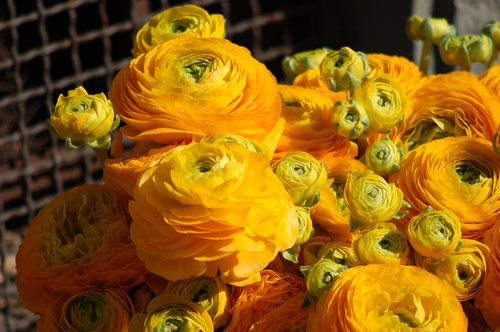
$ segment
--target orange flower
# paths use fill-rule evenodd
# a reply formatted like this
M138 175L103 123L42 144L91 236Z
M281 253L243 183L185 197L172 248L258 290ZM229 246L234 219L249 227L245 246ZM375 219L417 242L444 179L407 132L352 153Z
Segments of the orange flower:
M479 75L478 78L480 82L481 83L492 91L494 95L496 95L499 100L500 98L500 64L497 64L492 67L486 70Z
M413 111L405 118L404 128L398 127L398 131L392 139L406 150L410 150L420 145L436 139L451 136L464 136L482 138L491 140L500 124L500 113L495 110L500 109L500 100L485 87L479 81L475 75L464 71L456 71L444 74L429 76L422 80L422 85L410 98L413 102Z
M143 264L137 257L135 245L131 242L129 232L129 217L125 203L114 192L104 185L92 184L85 184L66 191L57 197L40 211L30 225L16 258L18 274L16 281L23 306L37 313L44 313L48 300L59 295L71 295L83 290L100 286L105 287L118 287L126 290L142 282L147 272Z
M144 172L138 180L133 199L129 205L131 214L134 220L131 226L132 239L136 243L138 254L150 271L173 281L195 276L205 275L213 277L219 272L223 281L231 284L242 285L257 281L260 277L259 272L281 251L293 246L298 234L298 225L294 207L290 197L270 168L268 159L264 154L248 151L242 145L230 143L194 143L177 147Z
M261 281L241 288L234 288L232 296L234 304L230 312L232 316L230 322L224 331L228 332L235 331L253 331L257 332L264 331L282 332L305 331L305 327L307 319L310 310L301 307L304 300L306 289L304 279L288 273L279 273L269 270L263 270Z
M403 191L405 199L411 206L407 218L419 213L429 206L437 210L448 210L457 215L461 222L462 238L481 240L485 231L494 226L500 216L500 155L492 152L491 142L482 139L466 137L449 137L427 143L410 152L403 160L400 171L389 175L389 181L394 183Z
M328 170L333 167L334 157L349 156L354 158L357 154L357 145L344 137L334 134L331 128L330 115L333 104L339 99L329 96L318 91L298 86L283 85L279 85L279 92L283 99L283 103L281 115L286 121L284 131L280 138L274 157L275 160L282 158L286 153L294 151L305 151L326 164Z
M64 295L53 298L48 302L45 314L41 316L37 323L37 331L42 332L67 331L87 331L106 332L110 331L123 332L128 332L129 322L134 311L132 302L127 293L119 289L108 288L106 289L91 289L82 291L72 294Z
M186 37L173 39L158 45L146 53L139 55L117 74L113 82L109 95L116 112L126 124L122 129L125 136L137 141L152 141L164 144L191 140L202 136L230 132L261 141L272 131L279 122L281 107L281 99L277 89L276 79L264 65L253 58L249 50L224 39Z
M500 315L498 314L500 311L500 248L500 222L497 221L494 227L487 232L484 238L484 243L490 248L490 254L487 261L487 267L485 278L481 289L476 297L475 306L480 309L486 321L490 327L495 328L500 327Z
M334 283L330 291L322 296L316 306L315 312L310 315L307 328L312 332L344 331L349 332L360 331L404 331L408 330L435 331L450 331L463 332L467 331L467 319L458 300L450 286L434 275L420 268L412 266L385 264L370 264L363 266L355 266L342 273Z

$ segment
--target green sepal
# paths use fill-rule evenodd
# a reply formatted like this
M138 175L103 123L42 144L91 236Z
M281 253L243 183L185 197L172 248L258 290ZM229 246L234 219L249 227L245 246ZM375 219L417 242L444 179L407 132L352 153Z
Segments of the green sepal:
M295 245L290 248L283 251L282 250L282 255L284 259L293 263L298 263L298 259L300 251L300 245Z

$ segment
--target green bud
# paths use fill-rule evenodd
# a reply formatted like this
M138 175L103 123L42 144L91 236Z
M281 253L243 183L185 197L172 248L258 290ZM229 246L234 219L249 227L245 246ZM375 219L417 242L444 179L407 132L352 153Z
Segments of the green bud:
M322 48L314 49L296 53L291 56L286 56L282 61L282 69L288 78L293 81L296 76L310 69L317 68L325 57L325 55L333 50L329 48L324 47Z
M388 138L384 138L371 144L366 150L363 159L364 163L377 174L383 176L393 173L399 170L403 155L403 150L399 148Z
M423 20L419 28L420 39L424 41L430 41L437 46L445 36L449 35L454 36L456 33L456 29L454 25L450 25L445 18L436 18L428 17Z
M439 46L440 56L445 63L449 65L458 65L461 69L468 70L472 62L488 62L493 53L494 48L492 39L483 33L479 35L471 35L445 36Z
M307 296L314 301L320 297L322 293L328 291L332 286L334 282L340 274L343 271L347 270L347 266L335 262L332 258L330 253L321 258L312 266L305 269L301 269L305 275L305 278L307 290Z
M419 40L421 39L420 34L420 27L424 19L423 17L417 15L413 15L408 18L408 19L406 23L406 32L408 36L411 40Z
M491 21L486 24L482 27L481 33L486 35L490 37L492 39L493 43L495 49L500 49L500 21Z
M347 101L339 101L334 104L331 115L332 130L338 135L351 139L355 139L363 135L369 126L369 119L366 111L363 105L359 103L354 98Z
M324 58L319 67L321 79L332 91L340 91L344 90L351 91L360 85L361 81L367 74L369 69L367 57L363 52L357 52L348 47L342 47L341 49L328 53Z

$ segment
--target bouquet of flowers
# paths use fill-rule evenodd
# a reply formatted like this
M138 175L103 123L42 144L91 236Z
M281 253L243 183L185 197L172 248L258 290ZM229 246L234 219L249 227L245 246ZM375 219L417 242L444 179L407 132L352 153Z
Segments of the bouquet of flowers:
M37 331L486 331L500 327L500 65L495 64L500 43L500 22L489 22L479 35L457 36L452 25L441 19L412 16L407 23L408 37L425 42L420 67L403 57L364 53L350 48L309 50L283 58L283 69L291 83L281 83L245 48L225 39L224 17L192 4L168 8L148 21L136 34L132 59L116 76L108 94L90 94L81 86L59 97L48 122L50 129L72 149L89 144L103 165L103 184L82 184L62 193L40 210L30 225L17 256L17 285L23 306L40 315ZM427 52L436 45L447 64L460 66L460 70L427 76ZM471 61L489 62L489 68L479 75L468 72ZM135 143L131 149L124 149L124 138Z

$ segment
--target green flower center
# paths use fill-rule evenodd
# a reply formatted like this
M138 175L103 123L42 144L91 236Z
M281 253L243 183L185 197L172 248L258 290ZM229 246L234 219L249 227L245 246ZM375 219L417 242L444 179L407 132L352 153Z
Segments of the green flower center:
M183 331L186 324L186 323L183 318L179 317L169 317L164 320L158 325L153 328L153 332L166 332Z
M195 82L199 82L203 76L210 64L210 61L206 60L199 60L184 67L184 73L188 76L192 78Z
M96 329L101 325L108 322L105 320L106 308L108 303L104 295L100 294L93 294L89 296L82 296L75 299L70 305L66 314L67 321L70 326L79 331L92 331Z
M485 179L490 178L490 174L489 170L483 167L472 162L465 161L455 166L455 170L461 180L466 183L473 185L474 184L483 182Z

